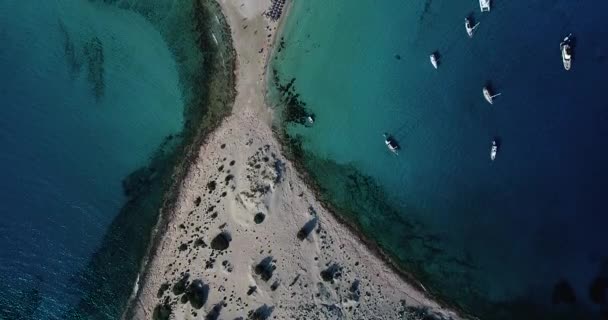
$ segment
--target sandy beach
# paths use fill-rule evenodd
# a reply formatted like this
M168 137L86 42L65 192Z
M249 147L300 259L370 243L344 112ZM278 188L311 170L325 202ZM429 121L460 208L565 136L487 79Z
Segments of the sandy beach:
M198 158L182 184L174 211L170 213L168 229L161 237L156 253L149 261L127 318L140 319L460 319L457 314L442 307L418 289L408 284L346 227L338 222L315 198L313 192L303 182L292 165L280 152L280 146L271 129L272 114L265 104L265 69L277 31L283 21L272 21L263 14L272 6L270 0L218 0L231 27L237 58L237 94L233 112L200 148Z

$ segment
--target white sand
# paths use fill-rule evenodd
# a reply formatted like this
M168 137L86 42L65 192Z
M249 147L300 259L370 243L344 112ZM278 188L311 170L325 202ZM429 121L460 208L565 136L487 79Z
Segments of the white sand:
M147 276L141 282L134 312L136 319L152 319L154 307L166 301L171 307L171 319L204 319L215 306L221 306L218 319L252 318L263 319L264 312L271 319L419 319L410 307L424 307L438 319L458 319L457 315L437 305L418 290L406 283L359 241L357 237L325 210L298 176L293 167L279 152L279 146L271 131L270 124L271 115L264 103L265 79L265 64L277 24L262 16L262 12L270 7L270 0L218 0L231 27L237 56L237 95L233 113L201 148L197 162L183 183L176 207L156 254L149 263ZM195 309L190 302L183 303L171 290L185 272L189 274L187 285L198 278L209 287L208 299L201 309ZM213 250L210 246L214 238L223 231L231 238L227 250ZM310 233L301 241L297 233L306 225L310 226ZM257 224L253 221L257 212L265 215L264 222ZM158 297L159 289L164 282L170 287ZM264 260L268 263L257 272L255 266ZM327 277L332 279L322 279L321 272L330 268ZM209 185L213 180L216 184L215 189Z

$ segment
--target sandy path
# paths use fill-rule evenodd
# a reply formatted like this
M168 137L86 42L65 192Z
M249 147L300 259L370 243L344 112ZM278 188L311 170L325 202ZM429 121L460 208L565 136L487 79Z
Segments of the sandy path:
M262 13L270 7L270 0L218 0L231 27L237 55L237 94L233 113L201 148L197 162L184 182L166 234L162 238L156 255L149 263L149 274L142 282L134 313L136 319L152 319L155 307L157 315L163 313L172 319L421 319L424 313L432 314L437 319L457 319L456 315L445 310L403 281L388 266L357 240L356 236L334 219L321 205L297 175L293 167L279 152L280 148L270 129L271 114L264 104L265 64L278 23L269 21Z

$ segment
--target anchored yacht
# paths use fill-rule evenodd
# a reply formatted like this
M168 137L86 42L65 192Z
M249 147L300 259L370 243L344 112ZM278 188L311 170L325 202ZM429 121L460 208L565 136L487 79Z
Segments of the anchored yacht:
M493 162L495 160L497 153L498 149L498 145L495 139L494 141L493 139L490 152L490 158Z
M560 44L560 48L562 56L562 59L565 70L570 70L572 61L572 53L571 38L571 34L566 37L563 40Z
M481 12L489 12L490 10L490 0L479 0L479 1Z

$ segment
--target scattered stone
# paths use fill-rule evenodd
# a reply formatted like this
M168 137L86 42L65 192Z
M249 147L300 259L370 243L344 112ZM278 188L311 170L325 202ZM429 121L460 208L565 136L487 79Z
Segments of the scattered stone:
M341 276L340 269L341 271L341 267L338 265L334 263L329 267L321 272L320 274L322 279L326 282L333 282L334 280L335 279L340 277Z
M194 242L194 247L199 247L199 246L203 248L206 248L207 246L208 245L204 242L203 238L197 238Z
M226 232L223 232L219 234L212 240L210 245L212 249L221 251L226 250L229 246L230 241L232 240L230 235Z
M261 277L262 280L267 281L271 278L276 267L274 264L273 257L269 256L265 258L259 263L254 267L254 272Z
M273 291L274 291L279 287L280 283L278 280L274 280L276 281L271 285L270 289Z
M189 274L187 272L179 281L175 283L172 289L173 294L177 296L183 294L186 290L186 286L189 278Z
M223 304L221 303L219 303L215 305L214 306L210 312L205 316L205 320L218 320L222 309L223 308Z
M157 293L157 298L161 298L164 294L169 288L170 287L169 283L164 282L160 287Z
M260 307L254 311L250 311L248 314L248 319L255 320L265 320L269 319L274 309L274 307L269 307L265 304Z
M161 304L158 304L154 309L152 317L153 320L169 320L172 312L171 306L166 303Z
M303 240L307 238L309 234L313 231L316 226L318 219L319 218L315 217L309 221L298 231L297 236L298 240Z

